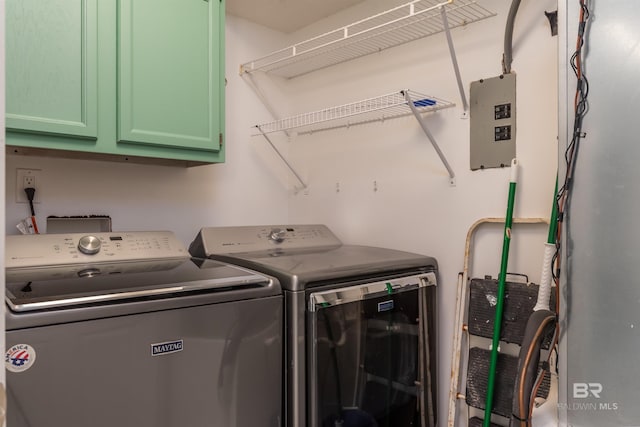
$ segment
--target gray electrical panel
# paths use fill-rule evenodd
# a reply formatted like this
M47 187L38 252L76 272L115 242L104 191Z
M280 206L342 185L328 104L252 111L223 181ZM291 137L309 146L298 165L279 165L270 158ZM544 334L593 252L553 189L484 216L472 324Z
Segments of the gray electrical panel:
M472 170L509 166L516 153L515 139L516 135L516 74L508 74L471 83L470 94L470 166Z

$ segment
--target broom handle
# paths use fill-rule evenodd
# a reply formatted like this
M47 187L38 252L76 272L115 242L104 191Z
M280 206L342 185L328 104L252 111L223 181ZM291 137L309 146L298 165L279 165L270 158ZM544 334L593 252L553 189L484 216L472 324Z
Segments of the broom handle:
M513 212L517 182L518 168L518 164L517 159L513 159L511 163L511 178L510 182L507 209L505 220L505 227L500 270L499 277L496 309L492 343L490 364L483 427L490 427L494 393L499 341L501 333L501 326L503 314L504 304L505 284L508 265L508 259L511 236L511 230L513 218Z

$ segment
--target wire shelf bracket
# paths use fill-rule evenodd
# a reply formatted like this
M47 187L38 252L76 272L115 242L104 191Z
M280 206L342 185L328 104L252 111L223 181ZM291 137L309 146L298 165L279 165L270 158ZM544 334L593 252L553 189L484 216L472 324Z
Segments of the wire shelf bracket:
M423 131L431 143L445 167L449 175L449 182L450 186L456 186L456 180L455 173L451 167L444 154L440 148L421 115L416 106L416 102L412 101L410 96L409 91L403 91L403 94L410 109L413 114L420 125Z
M277 148L266 133L261 129L260 125L257 125L256 127L260 133L265 139L278 156L285 164L290 171L295 177L302 186L305 191L308 187L307 185L290 163L282 154Z
M465 93L461 75L451 34L449 22L445 6L440 6L443 27L444 29L452 63L461 99L463 110L463 118L467 117L469 108Z

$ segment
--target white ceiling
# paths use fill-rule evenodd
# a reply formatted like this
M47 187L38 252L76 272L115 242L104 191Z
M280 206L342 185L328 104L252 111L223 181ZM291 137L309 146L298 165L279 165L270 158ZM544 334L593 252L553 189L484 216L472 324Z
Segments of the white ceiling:
M281 32L290 33L356 4L360 3L365 0L227 0L226 11L231 14L241 17L256 23Z

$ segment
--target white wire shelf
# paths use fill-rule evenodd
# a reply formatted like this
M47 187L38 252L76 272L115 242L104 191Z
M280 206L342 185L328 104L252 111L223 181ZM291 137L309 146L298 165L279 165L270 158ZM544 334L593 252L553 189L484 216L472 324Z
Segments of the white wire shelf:
M432 112L455 106L454 103L432 96L423 94L413 91L406 90L380 96L356 102L290 117L256 126L259 131L258 135L291 130L295 131L300 135L389 119L413 114L404 94L408 93L411 100L419 113Z
M257 71L267 72L287 78L291 78L405 43L445 31L442 15L442 9L446 12L449 28L460 27L487 18L495 16L495 12L490 11L478 4L476 0L415 0L354 23L307 40L241 65L240 70L241 74Z

